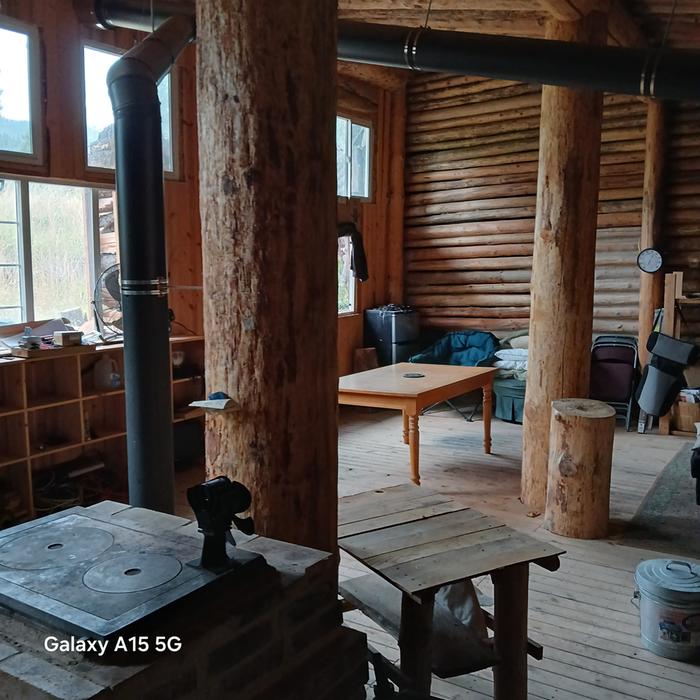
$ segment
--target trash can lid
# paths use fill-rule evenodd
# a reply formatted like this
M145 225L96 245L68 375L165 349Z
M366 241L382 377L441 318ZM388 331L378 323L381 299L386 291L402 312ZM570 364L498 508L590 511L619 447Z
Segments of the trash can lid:
M639 564L635 573L635 580L641 592L686 602L700 601L700 565L683 560L665 559L645 560Z

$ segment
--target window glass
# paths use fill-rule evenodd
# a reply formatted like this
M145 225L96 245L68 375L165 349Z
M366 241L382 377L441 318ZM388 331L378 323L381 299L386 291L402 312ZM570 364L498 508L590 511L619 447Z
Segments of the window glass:
M16 181L0 179L0 325L21 322L23 315L21 284L21 270L19 214L17 205L18 199L18 190Z
M336 154L337 176L337 196L347 198L353 197L366 198L370 197L370 128L353 122L347 118L336 116Z
M351 268L352 252L351 238L348 236L338 238L338 313L349 313L355 311L355 290L356 288L354 275Z
M66 317L77 327L81 327L92 318L90 303L92 292L90 282L88 237L90 224L89 203L90 189L32 182L29 185L29 216L30 220L34 301L34 317L40 319Z
M350 194L354 197L369 197L369 170L370 166L369 147L369 140L370 128L353 123L351 135L351 189Z
M29 36L25 33L0 27L0 150L30 155L35 151L32 136L32 126L30 88Z
M348 147L350 120L340 117L336 117L336 154L337 176L337 195L343 197L347 197L349 185L350 153Z
M114 130L113 113L106 82L109 69L121 55L117 53L86 46L84 52L85 109L87 163L89 167L113 169L115 161L114 148ZM158 94L161 105L163 152L163 162L165 170L170 171L174 170L171 111L171 79L169 73L161 81L158 87Z

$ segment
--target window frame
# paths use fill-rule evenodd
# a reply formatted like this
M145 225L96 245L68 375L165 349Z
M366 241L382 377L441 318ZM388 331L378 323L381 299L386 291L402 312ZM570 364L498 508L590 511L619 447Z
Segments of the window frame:
M29 192L31 182L52 185L68 186L84 189L84 201L86 224L90 224L86 235L89 291L91 296L100 273L100 248L99 211L99 190L114 190L112 185L85 182L69 183L60 180L4 174L0 172L0 179L17 182L17 213L19 229L18 234L18 263L20 270L20 306L22 314L19 323L26 323L38 320L35 316L32 259L32 239Z
M360 312L358 310L360 307L359 292L360 290L357 279L353 271L350 269L352 296L352 305L350 309L346 310L338 310L337 314L339 318L356 315ZM338 245L339 247L341 239L346 238L348 239L350 248L350 255L352 255L352 242L351 237L349 235L337 238ZM339 289L339 278L338 280L337 286Z
M80 75L82 102L81 110L82 124L82 141L84 169L86 173L104 174L114 176L116 168L110 168L88 165L88 159L87 109L86 98L85 65L85 49L88 48L122 57L127 51L119 47L106 43L88 39L81 42ZM179 73L175 63L167 74L170 78L170 127L172 160L173 170L163 169L165 179L172 180L181 180L180 168L181 160L180 137L180 126Z
M42 85L40 47L40 35L37 27L0 13L0 28L25 34L28 38L29 109L32 143L32 153L24 153L0 149L0 160L9 163L20 163L36 165L43 165L45 161L44 124L44 113L42 107Z
M337 199L347 202L356 201L367 203L372 203L374 200L374 193L375 173L374 166L375 162L374 145L374 131L375 127L374 122L370 117L362 116L354 113L348 110L337 110L335 116L348 120L350 125L348 141L351 148L352 140L352 125L362 126L368 129L368 150L369 158L367 196L352 195L352 161L350 164L348 175L348 195L341 195L337 194L337 185L336 188Z

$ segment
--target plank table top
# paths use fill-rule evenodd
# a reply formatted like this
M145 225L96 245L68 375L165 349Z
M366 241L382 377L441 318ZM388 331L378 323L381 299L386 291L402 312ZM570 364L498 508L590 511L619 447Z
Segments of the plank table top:
M496 520L473 509L458 504L449 497L408 484L345 497L339 500L339 547L416 600L420 600L420 594L517 564L535 563L550 570L558 569L558 557L564 550L514 530Z
M480 386L485 379L496 373L496 367L465 367L461 366L403 362L339 377L339 391L345 393L373 394L406 397L416 397L439 390L445 391L446 395L454 396L450 389L455 388L457 395L462 390L459 385L477 380L476 386ZM407 374L422 374L422 377L406 377Z

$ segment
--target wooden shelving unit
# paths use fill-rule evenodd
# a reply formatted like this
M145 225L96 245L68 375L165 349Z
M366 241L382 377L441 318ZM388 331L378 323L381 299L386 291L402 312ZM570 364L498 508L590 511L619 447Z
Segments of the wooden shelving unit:
M94 384L94 366L105 354L111 358L123 382L124 372L122 344L101 346L93 353L54 357L23 359L0 356L0 495L11 500L19 521L35 517L33 481L37 474L75 460L79 457L98 453L108 469L122 475L126 474L126 453L125 394L123 387L101 392ZM177 424L185 421L202 420L204 411L188 408L189 401L204 398L204 341L201 336L171 337L171 358L180 361L176 368L171 361L171 387L173 399L173 422Z

